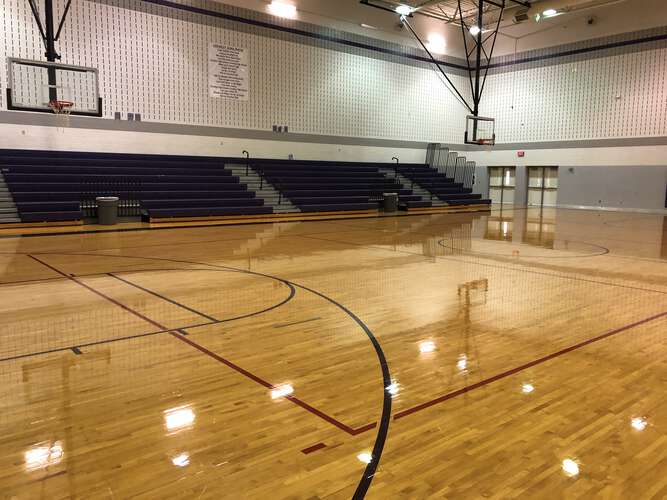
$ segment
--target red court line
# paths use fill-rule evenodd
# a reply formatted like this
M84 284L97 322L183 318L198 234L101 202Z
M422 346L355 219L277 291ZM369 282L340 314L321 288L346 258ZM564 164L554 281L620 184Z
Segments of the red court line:
M537 365L541 364L568 353L642 325L667 316L667 311L662 313L652 316L628 325L623 326L561 350L506 371L471 385L446 394L408 409L399 412L394 415L394 420L397 420L446 401L520 372Z
M325 444L326 443L321 443L321 442L309 447L302 450L300 451L304 454L309 454L324 448L328 445Z
M277 387L228 360L204 347L179 333L175 332L168 332L173 336L184 342L203 353L243 375L270 390L276 389ZM284 398L308 411L347 433L351 435L356 435L375 427L375 423L363 427L359 429L355 429L348 426L308 404L295 396L287 395Z
M156 322L99 291L72 277L32 255L28 256L46 267L114 304L128 312L158 327L171 335L201 352L259 384L271 390L277 387L226 359L185 337L182 333L178 333L178 329L169 330L164 326ZM288 395L285 398L300 407L353 436L359 434L375 427L375 423L364 426L358 429L355 429L346 425L296 397Z

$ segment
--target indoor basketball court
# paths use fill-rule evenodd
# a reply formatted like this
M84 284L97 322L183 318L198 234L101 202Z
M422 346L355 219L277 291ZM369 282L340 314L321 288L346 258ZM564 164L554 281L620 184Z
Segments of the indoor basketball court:
M0 345L0 495L4 498L355 498L667 498L667 217L667 7L657 0L446 0L442 1L320 0L0 0L0 22L6 35L0 47Z

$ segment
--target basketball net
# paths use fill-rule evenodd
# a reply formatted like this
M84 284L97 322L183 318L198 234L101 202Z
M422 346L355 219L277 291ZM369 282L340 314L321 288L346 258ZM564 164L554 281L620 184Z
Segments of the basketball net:
M70 114L74 106L74 102L68 101L57 100L53 100L49 102L49 106L52 110L57 116L61 126L61 128L68 127L70 123Z

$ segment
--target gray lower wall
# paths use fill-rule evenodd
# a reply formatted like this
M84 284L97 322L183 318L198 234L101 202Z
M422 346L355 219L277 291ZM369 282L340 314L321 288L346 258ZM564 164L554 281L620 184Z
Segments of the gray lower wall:
M583 167L563 168L559 169L559 182L558 205L573 205L652 210L664 209L667 180L667 166L644 167L634 166L624 167L616 166L612 167Z
M665 201L667 186L667 166L614 166L564 167L560 166L559 173L558 206L579 207L590 207L643 210L652 211L665 209ZM523 206L527 204L527 166L516 166L515 205ZM489 194L489 179L487 167L477 166L476 173L475 192L480 193L486 198Z

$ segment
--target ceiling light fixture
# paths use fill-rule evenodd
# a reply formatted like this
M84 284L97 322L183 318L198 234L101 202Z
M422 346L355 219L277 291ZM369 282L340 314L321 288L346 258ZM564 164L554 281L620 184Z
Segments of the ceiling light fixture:
M482 30L477 26L475 25L470 28L470 34L474 37L478 36L481 32Z
M542 16L546 18L551 17L558 15L559 11L555 9L548 9L542 12Z
M297 14L297 10L295 5L279 0L273 0L271 4L268 5L268 11L275 16L292 19L296 18Z
M407 5L400 5L395 8L396 13L400 14L402 16L407 16L411 15L413 11L412 7L411 7Z

